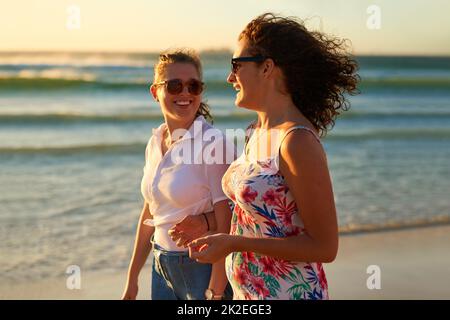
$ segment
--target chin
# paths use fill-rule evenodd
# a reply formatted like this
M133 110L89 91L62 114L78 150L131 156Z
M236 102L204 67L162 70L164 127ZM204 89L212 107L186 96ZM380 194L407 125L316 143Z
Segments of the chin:
M240 99L236 98L235 101L235 103L236 107L243 108L247 108L245 103L246 102Z
M236 99L235 103L236 107L241 108L242 108L255 111L256 110L258 109L254 107L253 108L251 104L245 103L245 101L237 101Z
M195 116L195 112L194 114L190 113L178 112L171 112L170 117L172 119L176 121L180 121L182 122L186 121L191 118L193 119Z
M177 109L173 110L173 113L177 115L177 117L184 119L185 119L188 117L194 117L198 108L194 109L195 108L190 108L188 109Z

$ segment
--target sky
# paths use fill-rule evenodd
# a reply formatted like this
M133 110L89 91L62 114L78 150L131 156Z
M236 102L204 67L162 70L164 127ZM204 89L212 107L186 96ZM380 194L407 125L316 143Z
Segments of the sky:
M234 49L239 32L256 16L268 11L287 16L295 16L305 20L309 29L322 31L350 40L355 54L392 55L450 55L450 1L446 0L279 0L126 0L0 0L0 51L91 51L140 52L159 51L173 47L187 46L198 50L213 49Z

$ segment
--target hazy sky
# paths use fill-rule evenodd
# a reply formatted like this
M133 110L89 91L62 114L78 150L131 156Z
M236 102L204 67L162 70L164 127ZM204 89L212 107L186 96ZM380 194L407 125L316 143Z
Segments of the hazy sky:
M234 48L238 34L251 19L264 12L268 11L310 19L306 26L351 39L355 54L403 54L450 55L450 0L380 0L376 1L358 0L174 0L35 0L0 0L0 51L40 50L101 51L160 51L170 47L188 46L198 49ZM367 11L370 5L377 5L381 11L380 29L368 29L367 24L368 19L373 22L376 17ZM70 10L71 4L80 9L79 19L76 18L76 11ZM79 20L81 28L72 28Z

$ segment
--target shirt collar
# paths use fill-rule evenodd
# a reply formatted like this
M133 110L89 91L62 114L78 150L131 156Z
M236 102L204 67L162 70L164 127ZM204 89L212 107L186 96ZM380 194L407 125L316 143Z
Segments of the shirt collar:
M175 141L176 142L177 142L189 139L194 139L201 135L203 130L204 130L204 124L206 124L206 121L204 117L205 116L199 115L193 122L185 134L180 138ZM152 131L153 135L155 135L158 139L160 142L162 139L162 134L166 127L166 123L164 121L157 129L153 128Z

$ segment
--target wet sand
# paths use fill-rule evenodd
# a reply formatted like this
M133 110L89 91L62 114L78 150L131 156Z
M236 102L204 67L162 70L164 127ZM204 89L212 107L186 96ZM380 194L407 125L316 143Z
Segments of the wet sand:
M325 270L328 278L330 299L450 299L450 226L445 226L434 226L411 229L344 235L340 236L340 244L338 256L333 263L325 265ZM0 284L0 299L120 299L126 279L126 270L110 272L84 272L81 276L81 289L69 290L66 286L66 278L61 278L46 280L38 280L26 283L18 283ZM151 267L150 260L140 275L138 299L150 299L151 278L150 277ZM367 289L367 279L373 275L373 271L368 275L367 268L374 265L379 266L381 289Z

